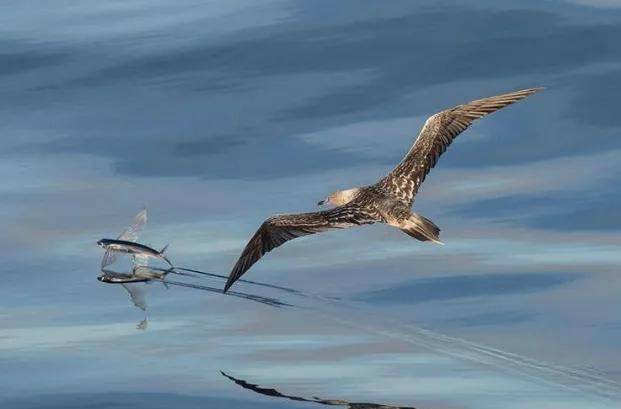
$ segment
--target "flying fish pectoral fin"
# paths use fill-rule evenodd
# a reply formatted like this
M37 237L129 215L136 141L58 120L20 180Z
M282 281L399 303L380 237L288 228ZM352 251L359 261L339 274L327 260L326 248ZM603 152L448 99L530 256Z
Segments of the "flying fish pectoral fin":
M149 265L149 258L147 255L140 253L136 253L132 255L134 266L141 266L145 267Z
M129 294L132 302L135 306L144 311L146 311L147 306L145 297L144 293L139 285L135 283L125 283L121 284L124 288Z
M134 218L131 226L127 228L124 232L119 235L118 238L120 240L130 241L135 242L138 238L139 234L143 229L147 222L147 209L145 208L137 214Z
M116 253L110 250L106 250L102 259L101 263L101 267L102 269L111 265L115 263L117 259Z

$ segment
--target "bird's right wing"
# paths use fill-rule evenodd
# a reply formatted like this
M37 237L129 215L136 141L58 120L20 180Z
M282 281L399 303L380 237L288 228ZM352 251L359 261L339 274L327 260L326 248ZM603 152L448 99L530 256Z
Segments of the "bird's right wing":
M268 218L261 226L247 244L230 274L224 288L225 292L254 264L265 254L288 241L296 238L321 232L331 229L341 229L361 225L374 223L379 221L378 217L353 201L345 205L324 211L309 213L280 215Z
M135 242L138 238L139 233L143 229L147 222L147 210L146 208L142 210L133 218L132 225L125 230L117 239L122 240Z
M139 285L135 283L124 283L120 285L122 285L129 294L130 298L134 305L144 311L146 311L146 301L144 293Z

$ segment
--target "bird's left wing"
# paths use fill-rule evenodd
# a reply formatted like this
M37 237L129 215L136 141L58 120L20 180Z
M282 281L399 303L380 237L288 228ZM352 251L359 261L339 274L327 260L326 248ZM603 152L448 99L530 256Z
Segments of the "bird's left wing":
M324 211L310 213L279 215L268 218L261 226L247 244L230 274L224 288L225 292L254 264L265 254L288 241L296 238L321 232L331 229L341 229L361 225L374 223L379 221L378 217L354 201L345 205Z
M382 187L403 201L411 204L415 194L429 172L435 165L439 158L458 135L471 125L473 121L496 111L527 97L540 90L542 88L532 88L472 101L443 111L432 116L426 121L415 142L402 161L384 178L379 182Z

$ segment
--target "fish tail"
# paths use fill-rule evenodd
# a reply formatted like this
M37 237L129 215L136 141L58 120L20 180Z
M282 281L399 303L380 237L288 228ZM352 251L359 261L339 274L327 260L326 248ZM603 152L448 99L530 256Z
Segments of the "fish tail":
M167 257L162 254L161 255L162 259L164 260L170 265L171 269L174 269L174 265L172 263Z

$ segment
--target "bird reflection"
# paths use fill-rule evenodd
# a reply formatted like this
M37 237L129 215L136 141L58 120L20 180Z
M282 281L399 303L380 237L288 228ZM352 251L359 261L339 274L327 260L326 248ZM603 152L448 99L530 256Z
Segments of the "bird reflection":
M351 409L417 409L413 407L392 406L373 403L357 402L350 402L342 400L321 399L317 397L307 398L286 395L272 388L264 388L254 384L249 383L243 380L235 378L222 371L219 371L222 375L243 388L262 395L286 399L294 401L307 402L315 403L330 406L339 406Z

